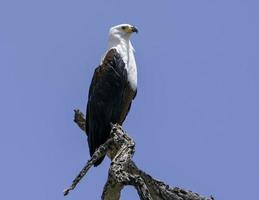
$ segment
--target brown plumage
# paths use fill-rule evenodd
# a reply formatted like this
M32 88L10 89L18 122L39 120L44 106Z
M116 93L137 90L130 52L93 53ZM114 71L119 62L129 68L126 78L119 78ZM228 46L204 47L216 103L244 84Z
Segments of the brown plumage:
M102 64L95 70L93 78L90 87L89 91L86 115L86 129L88 136L88 141L90 153L91 157L95 150L108 139L111 130L110 123L119 123L121 126L127 115L131 105L131 103L134 98L136 94L136 90L131 88L128 79L128 75L127 71L125 67L125 63L116 49L112 48L107 53L104 59ZM102 161L104 157L95 164L95 166L99 165Z

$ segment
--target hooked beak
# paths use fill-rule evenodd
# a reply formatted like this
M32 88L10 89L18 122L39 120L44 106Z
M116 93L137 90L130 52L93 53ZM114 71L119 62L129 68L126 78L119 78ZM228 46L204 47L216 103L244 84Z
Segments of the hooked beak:
M131 32L133 32L138 33L138 29L134 26L131 27Z

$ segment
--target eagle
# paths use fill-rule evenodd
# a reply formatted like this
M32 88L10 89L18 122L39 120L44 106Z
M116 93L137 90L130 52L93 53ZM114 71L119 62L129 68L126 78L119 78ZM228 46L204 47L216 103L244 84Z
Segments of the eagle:
M101 60L100 65L95 70L89 89L87 106L86 111L86 125L85 129L88 136L88 141L90 156L92 156L96 149L105 142L109 137L111 129L111 123L115 124L116 123L122 125L130 109L132 101L135 97L137 92L137 68L134 53L134 49L130 40L133 33L137 33L138 29L134 26L129 24L121 24L110 28L108 38L108 48ZM103 156L95 164L96 167L102 162L105 156Z

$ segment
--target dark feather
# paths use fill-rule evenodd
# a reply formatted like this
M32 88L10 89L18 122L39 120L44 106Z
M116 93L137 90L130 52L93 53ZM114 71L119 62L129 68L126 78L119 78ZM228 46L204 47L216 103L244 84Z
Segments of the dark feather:
M111 130L110 123L117 123L122 124L125 119L128 112L130 108L131 102L136 92L131 89L129 85L127 76L127 72L125 68L125 64L120 55L115 49L111 49L106 55L104 59L103 64L96 68L89 90L88 101L87 105L86 118L86 130L88 134L88 141L90 153L91 157L96 149L108 139ZM103 156L95 165L95 166L99 165L104 158Z

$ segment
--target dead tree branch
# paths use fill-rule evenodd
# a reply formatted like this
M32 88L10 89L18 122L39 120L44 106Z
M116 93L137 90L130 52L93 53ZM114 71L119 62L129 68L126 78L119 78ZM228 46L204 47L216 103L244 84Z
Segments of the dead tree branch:
M87 172L99 158L106 154L110 157L111 161L110 168L108 174L108 179L104 187L102 195L102 200L119 200L121 191L125 185L129 185L134 186L137 191L139 196L141 200L214 200L214 197L207 198L200 195L191 191L182 189L177 187L171 187L161 181L155 179L143 171L139 169L136 165L132 160L134 154L135 148L135 144L133 140L126 134L120 126L116 124L112 124L112 128L110 138L102 145L98 148L90 160L86 164L85 166L73 181L71 186L68 189L64 190L64 195L68 195L71 190L73 190ZM84 115L79 110L75 110L75 116L74 120L77 125L85 132L85 122Z

